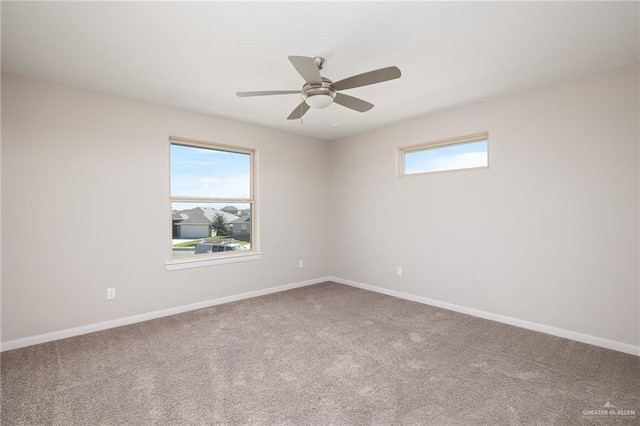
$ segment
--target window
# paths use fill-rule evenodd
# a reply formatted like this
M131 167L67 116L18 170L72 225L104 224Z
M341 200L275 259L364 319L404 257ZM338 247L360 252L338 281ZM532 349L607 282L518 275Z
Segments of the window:
M256 254L256 240L255 223L252 219L256 204L254 182L254 174L255 150L170 138L170 162L171 186L170 191L171 213L171 260L179 262L197 261L224 257ZM229 262L215 262L210 264Z
M405 148L399 148L399 176L445 171L479 168L488 168L488 133L474 135Z

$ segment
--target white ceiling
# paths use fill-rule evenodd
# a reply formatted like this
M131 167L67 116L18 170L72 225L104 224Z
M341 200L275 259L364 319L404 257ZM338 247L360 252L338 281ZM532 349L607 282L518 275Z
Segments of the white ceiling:
M612 69L638 62L638 3L597 2L529 3L454 3L308 2L170 3L2 2L2 67L4 71L218 116L325 139L334 139L374 129L450 108ZM303 124L285 119L301 99L296 95L238 98L235 91L300 89L304 82L287 59L287 55L322 56L328 60L322 74L334 81L356 74L393 65L400 67L403 75L400 79L344 92L377 105L370 112L360 113L338 106L306 113Z

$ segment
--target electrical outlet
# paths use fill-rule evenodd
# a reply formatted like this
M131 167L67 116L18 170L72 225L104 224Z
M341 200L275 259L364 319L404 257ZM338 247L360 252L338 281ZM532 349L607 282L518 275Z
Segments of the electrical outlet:
M402 268L403 267L397 267L396 273L398 277L401 277L403 273Z
M298 266L300 267L298 268L302 268L304 267L304 263L303 260L299 260Z
M107 291L107 299L115 299L116 297L116 289L114 288L108 288Z

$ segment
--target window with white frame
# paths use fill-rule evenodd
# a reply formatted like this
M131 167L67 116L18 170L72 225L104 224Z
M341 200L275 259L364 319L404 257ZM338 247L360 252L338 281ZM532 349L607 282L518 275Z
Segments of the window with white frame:
M190 260L233 256L255 252L256 226L253 217L256 202L255 198L254 175L255 150L175 138L170 138L170 148L171 256L172 260Z
M474 135L462 137L399 149L399 175L401 176L446 171L480 168L488 168L489 163L488 152L488 132Z

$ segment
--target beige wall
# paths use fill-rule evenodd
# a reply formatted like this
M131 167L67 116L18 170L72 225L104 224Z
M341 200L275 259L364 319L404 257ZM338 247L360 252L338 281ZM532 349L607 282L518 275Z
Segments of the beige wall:
M332 275L350 280L634 345L640 344L639 318L638 233L639 186L638 177L638 68L627 68L463 108L332 142L332 198L334 227L331 255ZM484 132L490 132L490 169L396 178L396 147ZM397 265L404 268L404 277L395 276Z
M2 221L4 231L2 237L2 340L7 341L158 310L325 276L328 272L326 222L329 182L329 148L326 142L203 115L15 76L2 74ZM169 225L168 139L169 135L259 149L258 179L260 228L263 258L257 261L167 272ZM117 287L117 299L108 302L106 298L106 287ZM304 269L298 269L298 259L304 259Z
M640 345L639 232L638 68L627 68L459 109L329 143L245 124L10 75L2 74L2 342L329 275L634 345ZM263 258L259 261L167 272L168 135L257 148L259 152L259 202ZM490 132L490 169L396 178L396 147L482 132ZM117 287L117 300L106 301L106 287ZM404 267L404 277L395 277L396 266ZM297 269L297 260L305 259L305 269ZM129 232L134 223L139 234Z

